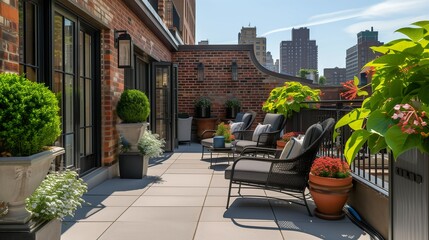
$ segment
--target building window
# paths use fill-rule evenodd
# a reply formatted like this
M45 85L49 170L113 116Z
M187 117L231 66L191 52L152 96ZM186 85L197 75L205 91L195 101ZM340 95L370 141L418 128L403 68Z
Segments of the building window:
M33 81L40 81L40 65L39 56L40 58L39 37L40 32L39 25L40 27L39 18L39 5L34 1L19 1L19 70L20 74L24 74L29 79Z

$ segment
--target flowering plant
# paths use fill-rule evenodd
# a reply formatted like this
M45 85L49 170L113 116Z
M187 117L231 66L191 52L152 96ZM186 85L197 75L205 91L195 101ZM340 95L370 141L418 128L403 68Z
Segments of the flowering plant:
M352 111L339 120L335 127L337 129L348 124L354 131L346 143L344 154L350 164L354 159L363 144L368 143L371 152L375 153L386 148L392 150L395 158L405 151L415 147L429 154L429 127L427 126L428 118L426 114L429 110L429 63L429 20L413 23L414 27L402 28L396 31L408 36L407 38L395 40L378 47L372 47L373 50L384 55L368 63L363 67L369 69L368 74L371 79L372 95L364 100L361 107ZM356 83L350 89L349 93L354 96L363 91Z
M289 140L293 137L297 137L301 134L303 133L297 132L288 132L284 134L283 133L281 140L282 141L286 142L291 141Z
M82 198L82 196L87 190L87 185L78 175L75 171L67 170L63 172L56 172L48 174L46 178L31 196L26 199L26 208L36 217L48 220L57 219L62 219L67 216L73 216L76 209L81 206L81 204L85 202Z
M217 127L215 135L218 136L224 136L225 140L225 143L229 143L234 140L235 140L235 137L232 133L231 135L230 126L228 124L224 124L222 121Z
M138 146L139 151L144 155L150 157L161 157L164 152L163 148L165 145L165 140L160 138L158 134L153 134L150 130L146 130L139 141Z
M320 158L315 159L313 163L311 168L310 173L316 176L324 177L337 178L345 178L350 176L350 168L347 162L343 161L339 158L324 157L320 157Z
M300 83L296 82L285 82L284 86L275 88L271 91L269 97L263 104L262 110L273 113L277 113L282 114L287 117L291 117L294 112L299 112L301 108L310 108L310 105L302 102L307 101L319 101L320 97L321 91L317 89L313 89Z

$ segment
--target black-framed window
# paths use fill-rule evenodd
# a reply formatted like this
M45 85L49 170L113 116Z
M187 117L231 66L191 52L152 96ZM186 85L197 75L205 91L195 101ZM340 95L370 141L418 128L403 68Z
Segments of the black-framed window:
M40 39L42 27L41 29L40 25L41 13L42 7L40 1L30 0L22 0L18 1L19 17L19 69L20 74L24 74L29 80L41 82L41 63L40 59L41 55L41 46Z

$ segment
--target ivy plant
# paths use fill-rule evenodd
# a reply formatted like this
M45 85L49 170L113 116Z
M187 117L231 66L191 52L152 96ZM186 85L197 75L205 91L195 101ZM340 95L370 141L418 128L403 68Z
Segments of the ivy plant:
M377 47L371 47L375 51L383 55L366 64L365 68L369 69L368 75L372 77L371 83L372 95L364 100L361 107L352 111L340 119L335 126L336 130L348 124L354 131L346 143L344 153L348 163L352 162L362 146L367 142L370 149L374 153L386 148L391 150L395 158L405 151L415 147L429 154L429 129L428 125L429 95L429 21L421 21L411 24L414 26L398 29L397 32L404 34L405 38L398 39ZM355 96L363 93L362 87L358 88L358 84L354 81L354 88L350 87L348 93Z

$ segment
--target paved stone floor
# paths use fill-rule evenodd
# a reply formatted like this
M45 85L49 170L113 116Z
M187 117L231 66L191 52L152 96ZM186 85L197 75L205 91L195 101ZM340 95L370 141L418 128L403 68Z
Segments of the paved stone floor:
M234 199L230 208L225 209L229 181L224 179L223 171L227 165L225 159L219 158L218 164L211 168L209 160L200 160L200 144L180 146L179 150L163 159L152 159L148 172L148 176L142 179L114 179L108 180L90 190L84 197L90 205L86 205L77 211L75 217L64 219L62 227L62 240L135 240L139 239L156 240L263 240L292 239L370 239L369 235L364 232L347 218L337 221L327 221L308 216L305 207L283 201L254 198L242 198ZM267 191L259 190L248 190L241 193L264 195L274 194ZM310 201L312 210L314 202Z

